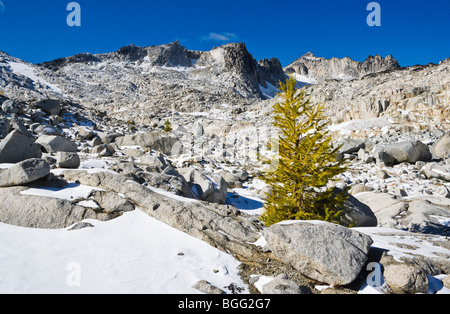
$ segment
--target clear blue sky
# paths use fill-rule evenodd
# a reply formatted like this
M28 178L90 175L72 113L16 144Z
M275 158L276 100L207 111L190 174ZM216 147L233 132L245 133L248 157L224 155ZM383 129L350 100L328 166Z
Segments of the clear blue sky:
M419 64L436 63L450 56L450 0L377 0L381 7L381 27L369 27L366 22L369 12L365 9L371 0L288 0L281 1L213 0L130 0L126 1L104 0L77 0L81 7L81 27L69 27L66 23L68 12L65 7L72 0L0 0L0 50L30 62L37 63L82 52L98 53L115 51L122 46L131 44L146 46L162 44L178 40L190 50L207 50L228 42L243 42L256 59L278 57L284 67L308 51L327 58L347 56L360 61L371 55L379 54L383 56L391 54L404 66Z

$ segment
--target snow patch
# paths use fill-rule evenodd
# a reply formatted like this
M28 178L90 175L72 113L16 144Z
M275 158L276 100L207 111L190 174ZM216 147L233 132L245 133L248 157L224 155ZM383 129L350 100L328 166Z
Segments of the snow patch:
M27 64L10 61L8 61L8 64L11 68L14 73L27 77L33 81L47 87L57 93L58 93L62 94L63 92L57 85L53 84L52 84L41 78L35 73L35 69L28 65Z

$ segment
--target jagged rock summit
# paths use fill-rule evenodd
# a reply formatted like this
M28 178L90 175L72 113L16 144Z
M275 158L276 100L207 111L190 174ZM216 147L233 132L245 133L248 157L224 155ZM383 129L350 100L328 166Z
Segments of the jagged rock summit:
M286 73L300 75L316 82L320 82L329 79L334 79L342 81L346 81L355 79L359 79L367 75L379 72L397 70L401 68L397 60L395 60L393 56L389 55L384 58L379 55L374 56L370 56L363 62L355 61L347 57L341 59L337 58L328 59L315 56L312 52L308 52L283 69Z

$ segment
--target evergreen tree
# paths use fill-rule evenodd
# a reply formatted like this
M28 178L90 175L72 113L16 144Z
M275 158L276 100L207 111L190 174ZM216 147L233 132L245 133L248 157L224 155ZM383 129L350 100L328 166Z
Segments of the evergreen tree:
M166 120L164 128L165 133L166 132L170 132L172 131L172 127L171 124L169 120Z
M348 190L338 190L327 186L328 182L346 170L343 161L337 161L336 157L339 147L334 149L331 142L332 138L327 131L326 117L324 115L324 104L312 105L304 90L299 91L296 87L296 80L291 77L284 83L280 82L281 97L283 97L283 102L274 105L274 117L273 126L279 130L278 149L278 162L276 168L263 172L263 179L271 188L266 201L262 220L268 226L284 220L321 220L338 223L342 212L341 208L348 196Z

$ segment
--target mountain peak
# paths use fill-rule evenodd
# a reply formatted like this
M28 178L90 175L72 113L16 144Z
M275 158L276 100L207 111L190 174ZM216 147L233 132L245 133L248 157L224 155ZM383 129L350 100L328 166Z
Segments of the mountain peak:
M315 56L312 52L308 52L288 66L284 68L286 73L292 73L303 76L316 81L322 81L328 79L346 80L359 79L367 75L385 71L396 70L400 68L398 61L390 55L384 58L378 54L374 56L369 55L367 59L363 62L355 61L348 57L342 58L343 59L336 58L328 59Z

